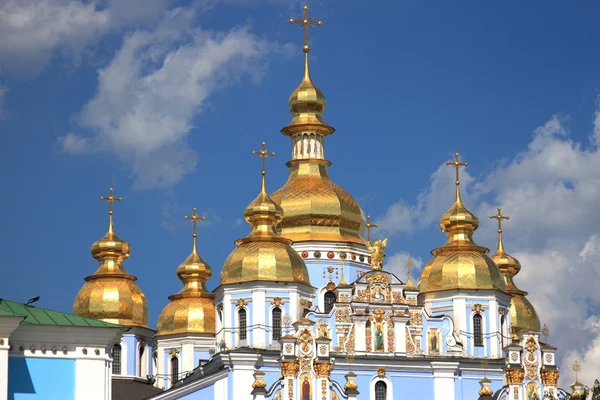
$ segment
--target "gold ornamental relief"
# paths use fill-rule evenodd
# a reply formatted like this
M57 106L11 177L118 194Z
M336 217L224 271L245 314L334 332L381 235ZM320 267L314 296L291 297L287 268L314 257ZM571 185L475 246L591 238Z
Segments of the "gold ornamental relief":
M314 361L313 366L316 376L322 378L327 378L330 376L332 368L333 368L331 364L326 362L320 362Z
M545 370L541 372L541 376L542 384L545 385L552 385L556 386L559 378L559 374L558 370Z
M366 277L367 282L371 285L375 283L382 283L386 285L390 284L390 277L387 275L383 273L376 273L378 274L373 274Z
M526 343L526 348L528 352L534 352L537 348L537 346L534 338L533 337L529 337Z
M522 369L507 369L506 371L506 375L507 383L510 384L515 384L520 385L523 383L525 375L525 371Z
M294 376L294 377L298 375L300 368L300 363L297 361L282 361L281 364L281 368L282 376Z
M302 371L310 371L311 367L311 362L312 358L307 356L308 357L302 357L300 360L301 367Z

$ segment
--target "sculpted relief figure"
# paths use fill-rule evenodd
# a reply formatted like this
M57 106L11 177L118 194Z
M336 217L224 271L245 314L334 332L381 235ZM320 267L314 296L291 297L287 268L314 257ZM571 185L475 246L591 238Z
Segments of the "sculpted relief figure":
M373 270L381 270L383 261L385 257L385 253L384 250L387 244L387 238L383 240L377 238L372 244L367 242L367 247L371 255L371 265Z

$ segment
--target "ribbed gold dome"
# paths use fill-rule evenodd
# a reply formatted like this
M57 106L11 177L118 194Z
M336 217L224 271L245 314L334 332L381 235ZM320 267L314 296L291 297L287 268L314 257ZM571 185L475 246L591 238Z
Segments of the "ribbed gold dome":
M264 171L263 172L261 191L245 210L244 215L247 222L251 225L252 229L248 236L235 242L237 247L229 256L225 262L221 272L220 285L254 281L289 282L296 282L310 285L308 271L303 260L291 246L291 240L278 235L273 227L282 219L282 209L268 195L266 189Z
M496 290L506 292L506 286L502 275L496 265L487 255L489 249L478 245L474 242L472 237L479 224L478 218L463 205L461 198L458 177L456 183L456 199L449 211L444 214L440 221L440 229L446 233L448 238L445 245L430 252L434 256L424 268L418 284L418 288L421 294L431 292L460 289Z
M507 290L511 297L511 305L510 309L511 321L511 333L526 331L541 332L541 326L539 318L535 309L526 297L527 293L517 288L513 280L514 276L522 269L520 262L505 251L503 243L501 224L501 220L510 218L501 214L501 209L499 206L497 215L489 217L498 219L499 223L498 230L498 247L495 253L491 257L492 261L498 266L504 278Z
M145 296L135 282L137 278L124 270L122 263L130 254L130 248L128 243L118 237L114 232L112 206L112 201L120 199L112 197L112 189L109 198L101 198L111 201L111 208L109 214L109 225L107 234L91 246L92 256L99 261L100 265L94 274L85 278L86 283L80 290L75 299L73 306L73 314L128 326L140 326L147 327L148 317L148 308Z
M305 68L303 80L289 98L289 105L293 120L280 132L291 137L294 149L293 160L287 163L290 170L288 179L284 186L272 194L272 199L283 208L284 216L277 228L281 235L294 241L327 241L366 244L363 238L366 222L364 213L354 198L330 179L327 168L332 164L324 158L324 139L336 130L324 122L322 117L326 104L325 97L311 80L308 63L308 52L305 57Z
M277 227L281 235L294 241L321 241L350 242L364 244L363 234L366 226L366 221L364 213L354 198L343 189L330 180L327 169L330 163L325 160L312 160L308 162L303 160L295 160L289 162L290 171L288 179L284 186L272 194L272 199L280 204L284 211L284 216L281 222Z
M215 334L215 311L214 296L206 289L206 282L212 274L212 270L200 256L197 251L197 245L196 222L204 217L198 217L194 208L192 216L186 218L194 221L193 247L192 252L177 269L177 275L184 285L180 292L169 297L170 303L162 310L157 323L157 335L163 335L187 333Z

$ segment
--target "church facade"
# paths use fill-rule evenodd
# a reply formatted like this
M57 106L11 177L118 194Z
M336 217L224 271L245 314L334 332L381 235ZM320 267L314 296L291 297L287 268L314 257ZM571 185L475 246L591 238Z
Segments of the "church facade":
M292 142L288 181L272 194L267 189L265 161L271 154L264 145L254 153L262 158L263 165L258 194L243 213L251 229L247 236L239 239L221 269L219 286L211 292L205 286L213 271L196 250L196 224L201 218L194 209L190 216L194 229L191 254L175 269L183 289L169 297L154 329L148 326L148 301L132 276L122 266L130 251L128 243L115 235L112 204L120 200L111 193L102 199L110 203L108 232L90 250L100 264L95 273L88 276L73 305L73 314L81 318L103 321L114 336L101 347L106 372L113 382L126 382L154 389L142 398L161 399L270 400L384 400L401 399L460 400L474 399L531 400L549 395L564 399L566 392L560 388L555 348L544 342L537 311L513 281L522 265L505 251L502 238L502 222L507 218L497 209L498 242L494 255L474 241L479 220L461 200L460 168L466 166L457 153L447 164L456 171L456 192L439 224L443 233L416 285L410 280L410 258L406 280L385 270L385 239L370 240L372 226L357 201L329 177L330 163L325 156L326 142L336 130L324 121L325 97L313 82L309 67L308 26L321 23L309 19L306 6L304 19L289 21L305 28L304 73L300 84L288 99L293 120L280 131Z

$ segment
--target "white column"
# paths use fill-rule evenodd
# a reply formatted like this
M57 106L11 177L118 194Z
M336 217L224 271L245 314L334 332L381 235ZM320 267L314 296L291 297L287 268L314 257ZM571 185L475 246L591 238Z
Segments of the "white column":
M83 347L76 347L75 374L75 400L111 400L110 393L111 381L107 378L111 375L105 372L109 365L109 358L104 348L100 355L95 355L95 348L87 348L87 354L83 353Z
M458 362L431 362L433 370L434 382L434 400L455 400L455 391L454 382L455 378L454 376L459 364Z
M253 337L251 346L261 348L266 346L265 339L266 336L265 331L265 327L269 322L265 320L266 314L266 291L263 289L257 289L252 292L252 316L251 320L254 327L250 333Z
M397 316L392 318L394 325L395 347L395 353L401 353L406 354L406 325L408 321L409 317L401 317Z
M228 394L228 382L229 376L228 376L223 379L216 381L214 385L214 400L227 400L229 399Z
M154 373L156 377L155 381L154 386L161 388L164 386L164 377L166 373L164 362L164 348L160 342L157 342L156 349L157 357L156 366L156 370Z
M462 298L458 299L453 299L453 308L454 314L453 316L455 332L456 336L461 338L464 348L467 352L467 354L472 355L472 353L468 344L467 336L465 332L467 331L466 298ZM461 334L460 332L464 332Z
M232 398L236 400L253 400L251 392L252 385L254 381L253 373L254 371L254 367L250 365L238 365L233 368L231 379L234 381L233 390L233 394Z
M182 343L182 347L180 356L181 358L181 372L191 372L196 367L194 364L194 346L193 342L189 343Z
M298 293L295 289L289 293L290 298L289 311L291 318L293 322L297 321L299 318L298 311L299 307L298 303L299 299Z
M223 297L223 325L224 329L223 334L227 348L232 348L233 346L232 337L231 333L233 328L234 320L231 310L232 307L231 302L231 294L227 293Z
M367 317L361 317L354 316L355 324L355 351L366 351L366 323Z
M6 400L8 395L8 363L9 341L11 335L17 328L24 318L25 317L2 317L0 320L0 400Z
M488 333L490 336L490 358L497 358L501 357L499 341L498 334L500 330L499 327L499 316L498 304L496 300L489 300L489 327L490 331Z

